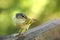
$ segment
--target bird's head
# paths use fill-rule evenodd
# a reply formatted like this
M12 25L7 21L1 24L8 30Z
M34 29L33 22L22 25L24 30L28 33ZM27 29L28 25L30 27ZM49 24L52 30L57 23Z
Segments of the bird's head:
M21 13L17 13L15 17L16 18L16 22L17 21L20 23L22 23L26 21L27 17L25 14Z

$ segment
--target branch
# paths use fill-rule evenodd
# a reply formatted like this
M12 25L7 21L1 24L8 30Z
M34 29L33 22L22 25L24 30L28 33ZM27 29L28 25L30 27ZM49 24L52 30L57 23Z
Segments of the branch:
M35 38L36 36L40 36L44 33L54 28L59 27L58 25L60 25L60 19L54 19L56 20L52 20L45 23L32 29L31 29L24 33L25 37L25 38L22 39L24 40L31 40ZM15 34L9 35L0 37L0 40L16 40L18 38L14 37L19 34L17 33ZM21 40L21 38L18 39Z

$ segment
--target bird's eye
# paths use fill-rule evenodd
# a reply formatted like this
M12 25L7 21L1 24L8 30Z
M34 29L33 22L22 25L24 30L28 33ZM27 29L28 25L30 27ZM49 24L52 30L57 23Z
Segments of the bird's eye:
M27 16L26 15L22 15L23 18L27 19Z
M25 18L25 15L23 15L21 16Z

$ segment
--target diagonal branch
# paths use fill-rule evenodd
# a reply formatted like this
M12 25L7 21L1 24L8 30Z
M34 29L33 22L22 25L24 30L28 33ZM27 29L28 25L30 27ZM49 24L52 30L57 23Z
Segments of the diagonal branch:
M52 20L45 23L32 29L31 29L24 33L25 37L25 38L22 39L25 40L31 40L37 36L39 36L43 34L45 32L49 31L51 29L58 27L57 25L60 25L60 19L54 19L56 20ZM7 35L9 36L4 36L0 37L1 40L14 40L18 38L14 37L19 34L17 33L18 34ZM21 40L20 38L19 40Z

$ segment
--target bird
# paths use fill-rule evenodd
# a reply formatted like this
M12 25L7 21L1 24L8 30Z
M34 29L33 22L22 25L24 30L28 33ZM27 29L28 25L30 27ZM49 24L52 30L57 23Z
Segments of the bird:
M33 22L33 20L28 17L23 13L16 13L16 15L14 17L14 21L16 25L17 28L19 28L19 35L17 36L22 35L22 37L24 33L28 30L30 26Z
M17 36L16 34L17 40L21 38L22 40L25 36L24 33L30 29L35 27L39 25L40 25L40 21L38 21L38 20L34 18L30 18L23 13L19 13L21 12L17 13L15 13L17 14L13 16L13 20L15 24L17 29L19 29L18 34Z

